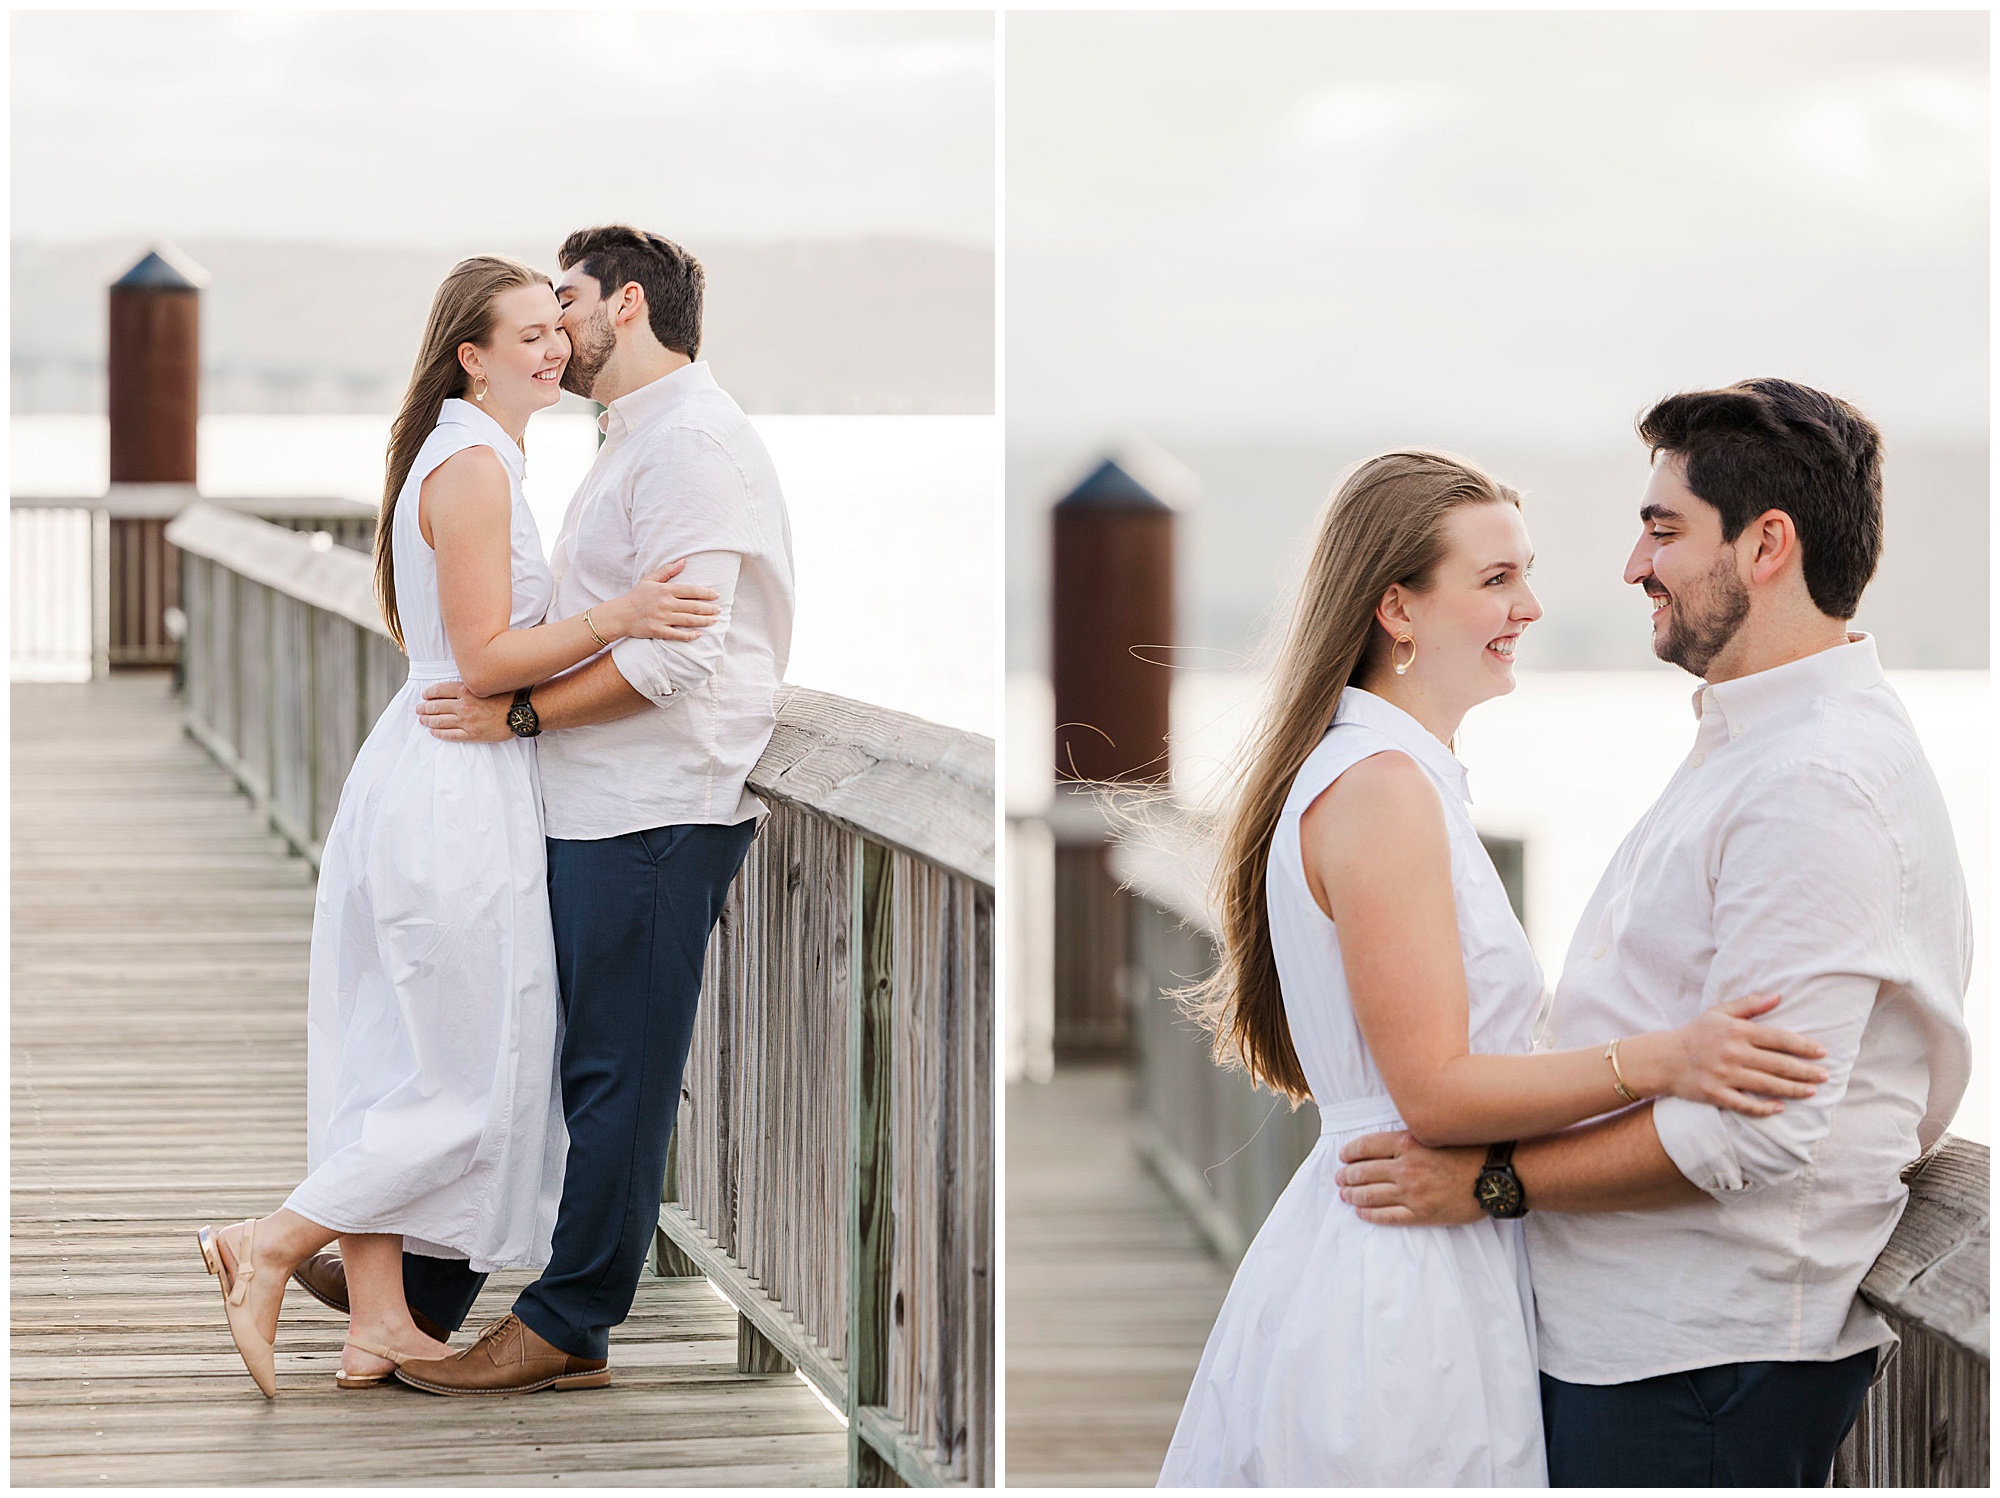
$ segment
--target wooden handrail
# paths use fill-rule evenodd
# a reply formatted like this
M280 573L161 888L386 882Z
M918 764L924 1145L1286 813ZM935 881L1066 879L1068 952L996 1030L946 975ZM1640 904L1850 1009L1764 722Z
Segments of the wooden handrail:
M1910 1192L1902 1220L1860 1286L1862 1297L1891 1320L1920 1327L1981 1361L1990 1359L1990 1148L1949 1134L1903 1175Z
M68 509L100 511L115 519L172 519L196 504L267 518L372 520L377 513L377 506L348 498L301 496L225 497L203 496L193 484L158 483L154 484L123 483L110 485L104 494L94 496L11 494L12 509Z
M748 779L758 795L808 807L845 827L920 858L991 890L995 879L994 805L995 757L992 739L881 707L806 688L787 685L779 689L773 738Z
M374 595L373 566L368 558L342 548L316 549L305 535L207 502L199 502L184 508L167 528L166 539L181 550L219 564L230 571L321 610L333 613L375 634L389 637Z
M877 706L787 683L776 696L777 728L748 781L758 795L812 808L836 823L991 888L995 877L994 818L995 757L992 739ZM166 530L171 544L280 593L387 637L375 596L370 559L342 548L317 549L301 534L204 502L186 507Z

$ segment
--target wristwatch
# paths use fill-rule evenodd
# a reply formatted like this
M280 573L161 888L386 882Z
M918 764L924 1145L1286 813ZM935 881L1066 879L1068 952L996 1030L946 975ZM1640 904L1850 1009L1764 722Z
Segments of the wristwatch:
M1499 1219L1515 1219L1526 1215L1528 1208L1524 1190L1511 1162L1516 1142L1510 1141L1492 1145L1485 1162L1473 1185L1476 1204L1489 1216Z
M506 725L514 735L521 738L532 738L540 733L538 715L530 700L531 687L525 687L516 691L506 717Z

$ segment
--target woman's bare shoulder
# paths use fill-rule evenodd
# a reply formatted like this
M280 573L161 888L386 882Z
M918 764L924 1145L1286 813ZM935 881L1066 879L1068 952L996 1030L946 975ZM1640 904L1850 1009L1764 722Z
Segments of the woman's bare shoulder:
M498 454L488 447L477 445L467 447L446 458L424 479L418 495L420 529L427 543L436 547L436 526L441 522L449 533L463 533L477 538L511 525L512 499L508 473Z
M507 470L498 453L485 445L473 445L464 448L444 459L426 477L421 487L425 496L483 498L497 493L504 497L511 494Z
M1349 765L1304 809L1300 831L1307 864L1329 872L1342 867L1380 873L1387 862L1430 864L1441 855L1449 861L1449 836L1439 792L1422 766L1403 750L1385 747Z

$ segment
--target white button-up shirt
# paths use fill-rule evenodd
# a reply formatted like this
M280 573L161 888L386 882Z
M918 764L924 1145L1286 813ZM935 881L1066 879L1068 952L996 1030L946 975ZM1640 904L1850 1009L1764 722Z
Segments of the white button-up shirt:
M791 537L778 477L764 445L740 408L716 384L705 362L695 362L612 402L599 421L606 438L567 512L550 562L557 583L549 619L565 619L626 592L639 580L676 559L688 560L677 581L714 587L720 595L720 616L690 642L622 638L608 652L627 681L655 706L613 721L548 732L537 742L548 836L566 839L598 839L669 824L734 824L765 811L745 782L774 731L773 697L787 664L794 608Z
M1757 1118L1668 1097L1653 1105L1662 1146L1705 1199L1657 1211L1528 1215L1542 1370L1571 1383L1608 1384L1736 1361L1832 1361L1894 1339L1856 1291L1898 1222L1907 1194L1898 1174L1945 1129L1967 1086L1971 1051L1962 1013L1971 960L1969 904L1944 801L1902 704L1883 676L1872 639L1853 635L1848 644L1696 693L1696 741L1660 798L1623 843L1582 916L1554 1000L1557 1044L1599 1047L1612 1038L1685 1023L1706 1007L1757 992L1783 995L1766 1020L1821 1041L1831 1079L1774 1117Z

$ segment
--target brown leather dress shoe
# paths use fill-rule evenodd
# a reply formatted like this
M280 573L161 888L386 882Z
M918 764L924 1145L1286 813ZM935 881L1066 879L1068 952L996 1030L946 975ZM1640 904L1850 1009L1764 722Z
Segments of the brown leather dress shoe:
M395 1369L398 1381L433 1393L455 1396L502 1396L548 1389L564 1390L603 1387L611 1381L607 1360L577 1358L548 1343L511 1313L483 1329L475 1344L445 1359L405 1361Z
M292 1279L322 1304L344 1315L351 1314L343 1260L336 1246L328 1246L309 1256L293 1273ZM410 1313L413 1322L420 1331L437 1341L449 1343L450 1333L412 1306Z

